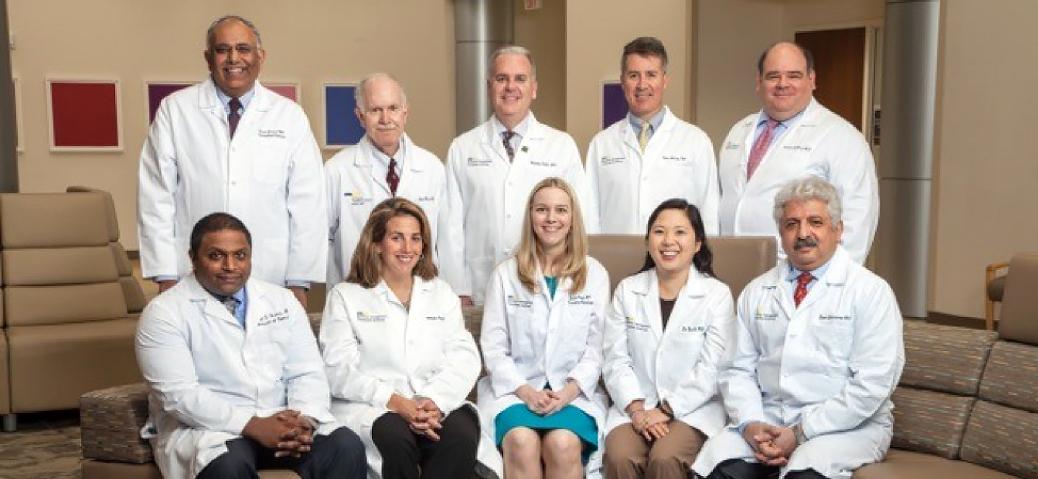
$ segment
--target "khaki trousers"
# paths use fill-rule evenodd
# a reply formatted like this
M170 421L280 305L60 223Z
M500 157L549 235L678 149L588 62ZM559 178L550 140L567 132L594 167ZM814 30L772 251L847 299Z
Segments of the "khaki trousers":
M615 427L607 436L605 442L604 462L607 479L687 479L689 470L706 438L700 431L681 421L672 420L667 423L670 432L661 439L650 442L636 432L630 423Z

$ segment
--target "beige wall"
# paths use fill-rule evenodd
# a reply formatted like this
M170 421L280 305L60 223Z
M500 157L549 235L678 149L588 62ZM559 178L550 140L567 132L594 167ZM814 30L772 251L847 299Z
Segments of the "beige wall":
M689 0L659 0L636 2L617 0L567 0L566 49L567 53L566 76L566 129L573 136L582 152L586 150L592 136L601 129L601 83L606 80L619 80L619 59L624 45L638 36L649 35L658 37L666 46L670 63L668 74L670 78L665 101L677 116L687 118L689 86L688 62L690 57L689 33L692 17Z
M952 1L942 3L935 150L936 163L934 197L936 204L932 269L933 286L932 310L956 315L983 317L983 272L986 264L1006 260L1017 251L1038 251L1038 216L1034 211L1038 201L1038 146L1033 139L1038 128L1038 109L1030 91L1038 82L1038 64L1034 60L1033 22L1038 16L1038 3L1031 0L994 0L986 2Z
M538 98L531 107L539 121L558 129L566 129L566 18L566 0L550 0L542 2L542 8L535 10L525 10L522 0L515 0L514 28L515 43L529 49L533 55L537 64Z
M303 104L320 143L323 137L322 82L355 82L368 72L381 69L395 74L407 88L411 109L408 131L416 142L443 156L454 134L453 43L453 9L451 0L397 0L389 2L361 0L315 0L304 2L254 2L226 0L185 0L174 2L111 0L100 2L53 2L29 0L8 0L9 24L17 45L11 53L13 72L20 82L25 145L19 157L20 189L25 192L62 191L70 184L83 184L110 190L116 200L123 245L136 250L136 180L138 157L147 129L143 80L201 80L208 74L202 56L205 29L215 17L233 12L254 20L261 32L268 54L261 80L299 82ZM48 77L116 79L120 80L123 153L53 153L49 151L44 78Z

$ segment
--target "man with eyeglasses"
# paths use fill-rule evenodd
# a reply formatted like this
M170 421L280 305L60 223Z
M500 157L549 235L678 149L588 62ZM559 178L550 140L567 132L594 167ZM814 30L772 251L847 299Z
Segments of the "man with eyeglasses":
M445 176L442 161L432 153L416 145L405 132L408 115L407 98L402 86L395 78L386 73L374 73L363 78L355 91L356 108L355 113L366 133L357 144L345 148L324 164L328 196L328 228L330 249L328 257L327 280L329 287L342 281L347 276L360 233L374 206L386 199L397 196L407 198L420 206L428 217L433 237L424 239L434 245L438 222L446 218L440 214L445 197Z
M324 183L321 156L302 107L256 82L266 56L257 27L242 17L230 15L215 20L208 29L204 54L211 76L202 83L175 92L162 101L142 149L139 172L138 221L143 276L157 282L161 293L192 272L190 262L181 254L188 246L187 234L198 219L215 211L226 211L242 219L255 236L253 274L263 280L288 287L305 308L308 284L324 280L327 245Z

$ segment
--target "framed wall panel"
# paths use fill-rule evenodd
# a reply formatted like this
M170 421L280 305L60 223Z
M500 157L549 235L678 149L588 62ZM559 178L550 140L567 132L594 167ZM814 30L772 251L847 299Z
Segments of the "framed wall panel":
M337 149L349 145L355 145L363 135L364 131L354 112L356 105L354 94L357 84L347 83L325 83L323 90L323 101L325 124L325 141L323 147L327 149Z
M51 151L59 152L66 151L122 151L121 106L119 80L46 79L46 81L46 93L50 147Z
M270 82L272 83L262 82L262 85L288 99L301 104L300 95L300 88L298 83L290 82Z
M191 81L145 81L145 96L147 100L148 110L147 120L149 125L153 122L156 113L163 99L170 94L174 92L192 85L196 83Z
M601 88L601 128L604 129L616 122L624 118L628 112L628 107L623 92L621 84L616 81L603 81Z

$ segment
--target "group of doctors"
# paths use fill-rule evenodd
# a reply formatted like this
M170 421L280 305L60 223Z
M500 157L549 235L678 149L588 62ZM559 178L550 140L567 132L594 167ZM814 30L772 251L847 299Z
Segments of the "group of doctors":
M642 36L625 45L621 59L621 81L630 114L594 137L584 163L571 136L537 121L530 109L538 91L533 56L521 46L503 47L490 56L486 91L495 112L488 121L453 139L445 165L405 135L408 105L402 86L388 74L371 74L358 85L356 114L366 132L358 144L343 150L323 165L305 113L298 105L275 94L257 81L266 54L257 28L243 17L227 16L214 21L207 32L204 55L211 74L207 81L174 93L162 102L142 151L138 205L142 270L166 291L198 267L188 256L191 226L213 211L229 212L251 230L251 261L253 277L289 288L304 307L311 283L350 283L357 249L364 245L364 229L375 206L392 197L406 198L419 207L428 223L421 261L435 261L437 272L463 304L486 304L484 332L494 339L494 311L535 310L540 303L578 309L607 302L610 291L581 291L603 283L594 259L580 260L583 289L575 290L567 282L547 283L540 242L529 216L534 194L543 180L554 177L571 200L568 212L580 216L580 233L644 233L668 199L682 199L703 225L693 238L716 234L780 236L775 198L780 187L805 175L825 179L842 200L840 257L860 265L867 256L879 215L876 172L868 145L856 129L813 99L815 77L811 53L793 43L776 43L758 59L757 91L763 108L735 124L715 160L712 142L701 130L671 113L662 100L668 83L666 50L658 39ZM490 395L513 394L533 412L581 397L602 407L593 417L598 431L605 429L606 410L590 374L576 379L554 371L531 372L544 365L546 354L565 354L575 342L564 336L575 312L550 312L538 329L510 339L497 351L509 354L530 346L536 349L500 380L489 379ZM693 380L617 373L627 385L654 382L663 389L641 399L644 409L624 407L619 413L640 419L692 415L688 404L711 387L708 373L697 372ZM724 421L724 415L698 413L694 431L632 427L650 442L672 433L699 439ZM505 450L503 466L528 464L530 438L518 442L511 457L505 437L493 439ZM710 332L708 324L690 324L678 301L673 326L690 337ZM652 281L644 278L617 290L618 297L652 297ZM608 333L600 311L587 320L587 344ZM696 347L715 362L721 338L711 331ZM628 317L623 329L665 335L660 326L644 325ZM542 377L533 391L508 389L519 378ZM573 452L573 441L546 441L543 450ZM712 281L692 287L698 298L724 286ZM577 447L584 461L596 465L598 448ZM502 268L510 268L532 282L502 280ZM523 266L523 244L532 245L535 257ZM576 278L568 263L554 281ZM627 359L657 371L649 356ZM483 338L488 370L496 351ZM695 269L695 277L711 278L710 270ZM547 466L556 455L537 456ZM656 362L667 342L659 340ZM516 425L530 417L510 417ZM577 361L594 361L595 352ZM547 221L546 231L559 226Z

